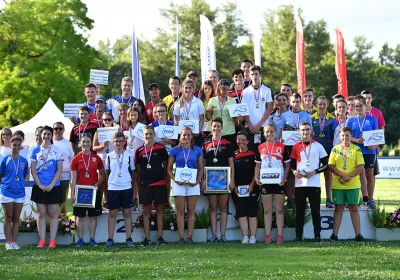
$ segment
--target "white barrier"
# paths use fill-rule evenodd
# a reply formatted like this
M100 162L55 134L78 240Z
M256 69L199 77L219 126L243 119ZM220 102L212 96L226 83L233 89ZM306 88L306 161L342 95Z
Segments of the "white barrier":
M396 179L400 178L400 157L378 157L380 174L375 177L380 179L385 178Z

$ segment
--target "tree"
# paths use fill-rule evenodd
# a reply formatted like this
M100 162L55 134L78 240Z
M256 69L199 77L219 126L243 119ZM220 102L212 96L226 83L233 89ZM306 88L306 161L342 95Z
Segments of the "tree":
M0 113L3 117L0 121L0 126L11 126L27 120L34 116L50 96L61 108L63 103L84 101L83 85L89 81L89 71L91 67L95 67L100 61L96 59L97 52L87 44L87 39L81 34L92 28L93 21L86 16L88 8L79 0L38 0L34 1L24 0L15 0L8 2L0 14Z

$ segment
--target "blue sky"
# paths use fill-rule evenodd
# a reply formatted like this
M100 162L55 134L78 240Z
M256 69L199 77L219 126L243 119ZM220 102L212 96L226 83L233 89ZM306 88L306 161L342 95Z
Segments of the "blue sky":
M293 4L296 8L301 8L306 22L311 20L316 21L323 18L327 22L329 31L338 26L342 28L344 36L346 49L354 46L352 42L353 38L358 35L365 35L369 41L374 41L372 55L377 56L382 45L387 41L391 47L400 44L400 38L397 34L400 24L400 18L397 13L400 9L400 1L392 0L382 0L378 1L368 0L346 0L324 1L300 0L293 1L276 0L272 2L264 0L237 0L235 1L242 13L242 19L250 30L255 30L263 19L263 13L269 8L275 9L280 5ZM108 38L113 42L122 35L132 33L132 23L135 23L137 35L147 39L154 38L156 27L163 24L159 14L159 9L168 7L171 1L165 0L82 0L88 7L89 11L88 16L95 20L95 27L90 32L89 43L95 46L100 39L104 41ZM208 1L213 9L226 2L221 0ZM173 2L177 4L190 4L190 0L178 0ZM331 39L333 34L331 31Z

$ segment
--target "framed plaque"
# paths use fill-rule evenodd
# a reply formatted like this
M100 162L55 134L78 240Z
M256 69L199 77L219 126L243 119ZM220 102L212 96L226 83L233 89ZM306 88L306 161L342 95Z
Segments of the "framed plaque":
M229 189L230 177L230 167L206 167L204 168L205 174L205 180L206 186L205 193L212 194L225 194L230 193Z
M95 187L93 186L80 185L76 185L75 190L75 194L76 200L73 206L76 207L80 207L95 208L96 197L97 191Z

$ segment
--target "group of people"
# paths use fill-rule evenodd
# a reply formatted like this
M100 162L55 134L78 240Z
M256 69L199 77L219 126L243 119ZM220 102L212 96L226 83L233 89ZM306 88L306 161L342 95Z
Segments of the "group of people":
M52 127L46 126L36 129L36 144L27 149L23 148L24 132L4 128L1 133L0 157L1 193L0 198L5 214L4 231L6 238L6 249L19 249L16 241L19 219L25 196L24 181L31 175L34 182L31 199L37 204L39 241L37 248L45 248L46 218L50 219L50 248L56 247L55 237L57 232L59 207L65 212L65 202L70 188L72 203L76 201L75 185L89 185L98 189L94 208L74 207L78 237L76 245L82 248L85 216L89 216L90 245L96 246L95 236L97 219L104 207L109 210L107 247L114 245L114 235L117 213L123 211L127 245L132 246L132 207L143 204L144 246L150 245L150 217L152 209L156 211L158 233L157 244L167 244L162 235L164 208L170 206L169 197L174 196L180 244L192 244L197 199L203 193L207 196L212 236L208 242L226 242L227 208L229 196L233 199L242 235L242 243L255 244L260 198L264 214L265 243L271 243L272 213L276 213L277 243L283 243L284 215L285 208L296 208L296 240L302 241L305 214L309 201L314 229L315 240L320 241L321 224L320 217L321 191L320 173L324 174L326 193L326 207L334 209L334 225L331 240L338 240L338 232L344 208L348 205L353 223L356 240L362 241L358 206L364 201L371 209L376 207L374 200L375 175L379 172L376 146L364 146L362 132L384 128L385 122L381 111L371 105L372 93L365 89L359 96L342 97L339 93L333 96L334 113L328 113L329 99L321 95L314 101L314 90L308 87L301 95L293 92L290 84L283 84L279 92L273 94L268 86L261 83L261 68L245 58L240 67L232 72L232 83L226 79L220 79L217 70L210 70L207 78L197 90L197 74L191 70L183 82L175 75L169 79L170 94L161 99L159 86L155 82L149 85L150 102L146 104L132 95L133 81L130 77L123 78L121 84L122 94L108 99L100 95L95 84L85 85L86 104L79 109L78 117L70 120L75 123L68 140L63 138L64 124L58 121ZM230 171L227 181L230 194L206 192L205 167L227 167ZM156 132L160 125L177 126L183 119L199 122L199 133L194 133L190 127L182 127L178 139L158 138ZM250 110L247 116L231 117L227 106L245 102ZM99 142L97 128L119 126L111 141ZM285 130L300 132L301 140L293 146L285 145L282 135ZM176 175L176 169L188 169L197 173L195 180L185 181ZM262 175L273 171L279 173L279 183L268 183ZM139 123L144 124L143 137L136 137L133 132ZM248 195L244 197L238 193L238 186L247 186ZM187 235L185 239L185 208L188 214ZM217 237L217 212L219 212L219 237Z

